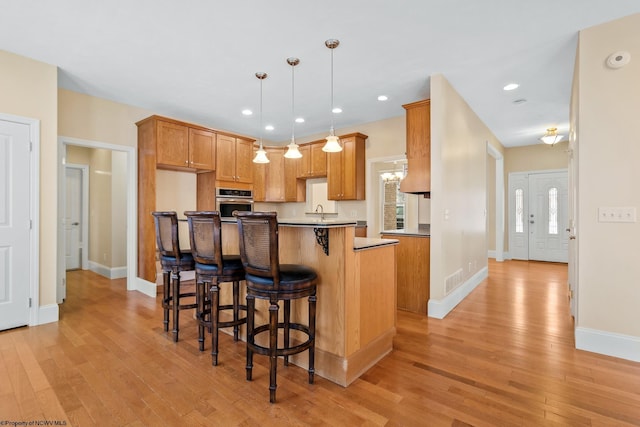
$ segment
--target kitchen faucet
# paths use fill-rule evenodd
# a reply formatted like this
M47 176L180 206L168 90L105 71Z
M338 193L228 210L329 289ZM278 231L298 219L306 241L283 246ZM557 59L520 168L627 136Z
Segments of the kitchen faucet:
M320 213L321 217L321 221L325 220L324 219L324 209L322 205L323 204L318 204L315 209L315 213Z

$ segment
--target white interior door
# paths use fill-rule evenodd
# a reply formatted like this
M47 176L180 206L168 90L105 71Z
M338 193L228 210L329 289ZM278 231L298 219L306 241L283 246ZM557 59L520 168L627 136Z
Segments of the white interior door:
M567 230L568 222L568 180L567 171L561 172L539 173L529 174L529 213L527 219L529 223L529 260L559 262L568 262L568 234Z
M63 222L65 235L65 260L66 270L80 269L82 265L82 260L81 256L83 236L82 235L82 205L83 207L82 193L83 172L80 168L65 166L65 213Z
M0 120L0 330L27 325L29 321L30 271L30 134L29 125Z

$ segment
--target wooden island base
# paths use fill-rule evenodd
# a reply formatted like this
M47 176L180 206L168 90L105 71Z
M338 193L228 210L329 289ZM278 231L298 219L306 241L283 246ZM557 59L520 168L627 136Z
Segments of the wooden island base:
M314 268L319 276L317 296L315 374L346 387L391 351L396 330L396 240L355 238L355 224L321 226L328 231L328 256L316 241L314 228L320 228L316 224L288 223L279 224L280 263L303 264ZM236 223L223 223L223 243L225 253L237 253L238 232ZM308 318L305 301L292 303L292 319L306 323ZM257 315L255 324L267 322L267 301L256 300ZM309 355L304 352L290 358L291 362L306 369ZM230 299L224 286L221 294L222 302Z

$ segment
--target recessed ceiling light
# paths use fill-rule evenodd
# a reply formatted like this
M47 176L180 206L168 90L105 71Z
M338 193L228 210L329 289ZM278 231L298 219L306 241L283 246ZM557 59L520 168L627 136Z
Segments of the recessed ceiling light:
M274 126L272 125L266 125L265 128L265 130L270 131L274 130Z
M384 95L381 95L376 98L380 101L387 101L388 99L388 97Z
M343 110L339 107L336 107L332 109L332 112L335 113L341 113L342 111Z
M248 109L244 109L243 111L242 109L242 114L246 116L249 116L253 114L253 112L252 111Z
M305 121L305 119L301 117L299 117L295 119L295 122L298 123L304 123Z
M503 90L508 91L514 90L515 89L519 87L519 84L515 83L510 83L503 87Z

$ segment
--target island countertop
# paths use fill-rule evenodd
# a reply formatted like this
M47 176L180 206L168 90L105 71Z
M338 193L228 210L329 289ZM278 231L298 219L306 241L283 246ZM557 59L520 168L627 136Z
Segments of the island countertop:
M354 237L354 250L357 251L368 249L376 248L382 246L391 245L395 245L399 243L398 239L376 238L368 238Z
M410 228L408 229L384 230L380 232L381 235L400 236L423 237L430 237L430 230L427 230L419 228Z
M278 218L278 226L301 227L326 228L331 228L352 226L356 226L358 222L355 220L327 219L322 220L314 218L310 219L306 218ZM234 218L223 218L221 222L230 223L235 223L238 221Z

